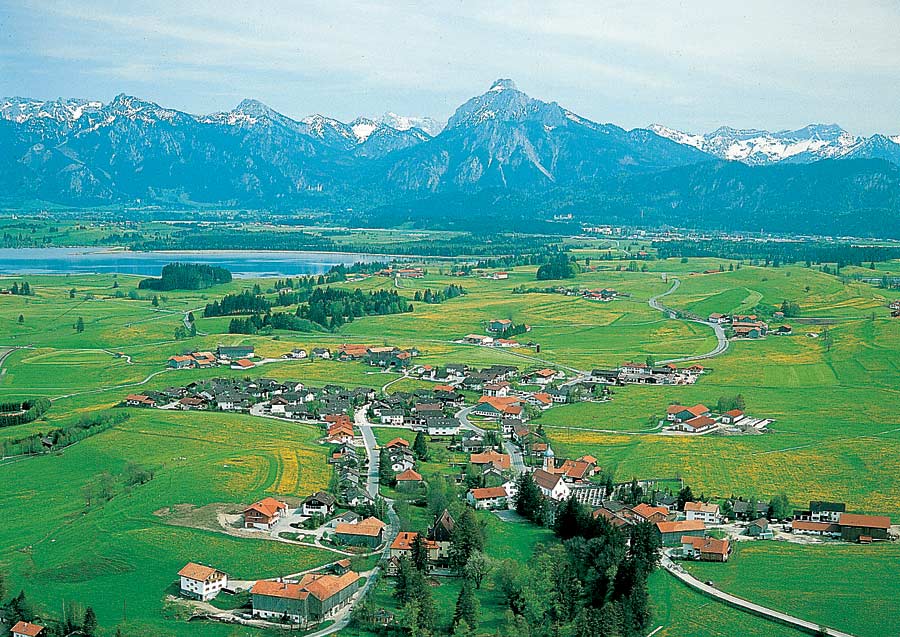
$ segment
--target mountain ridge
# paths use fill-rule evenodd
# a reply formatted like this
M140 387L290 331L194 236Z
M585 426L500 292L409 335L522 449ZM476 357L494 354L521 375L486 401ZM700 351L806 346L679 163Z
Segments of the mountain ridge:
M393 114L342 121L318 113L295 120L254 99L245 99L228 111L197 116L121 93L105 105L94 100L39 100L0 98L0 194L8 202L40 200L73 206L119 203L251 207L272 210L350 211L366 224L397 217L396 210L415 211L435 224L448 223L449 215L432 215L429 206L469 207L473 222L501 212L527 226L524 210L534 218L549 218L557 210L574 211L587 222L598 219L682 221L723 228L794 227L795 218L822 231L830 214L837 220L835 228L867 229L879 235L898 234L900 137L855 138L835 124L810 125L794 131L769 132L722 127L705 135L693 135L660 126L627 130L614 124L594 122L554 102L536 99L519 90L512 80L502 79L459 106L445 124Z

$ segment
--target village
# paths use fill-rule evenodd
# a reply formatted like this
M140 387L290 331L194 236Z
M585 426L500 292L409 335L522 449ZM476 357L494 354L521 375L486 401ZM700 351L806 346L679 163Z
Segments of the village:
M354 361L427 383L425 388L387 393L366 387L310 386L299 381L211 378L160 391L125 396L124 407L233 412L321 426L322 459L333 475L329 489L290 497L268 497L243 507L240 514L220 515L223 532L266 540L311 545L336 553L336 561L318 569L271 579L234 580L213 564L188 563L178 573L181 597L196 615L214 620L260 626L294 626L307 631L328 622L347 622L352 609L380 577L399 576L406 560L424 561L424 571L435 577L458 577L449 561L457 521L447 508L436 514L426 532L404 527L394 504L427 499L432 488L421 464L428 456L446 458L444 471L458 500L472 510L505 517L520 515L519 490L534 488L542 500L541 523L552 527L557 511L573 501L628 538L638 525L649 524L668 560L727 562L736 542L769 540L797 543L868 543L895 539L898 532L887 517L848 513L843 503L811 501L808 510L786 512L771 503L740 499L698 500L681 480L636 479L616 484L591 455L559 459L539 421L541 413L559 404L609 399L610 386L632 384L692 384L708 371L698 364L685 368L628 362L619 368L568 376L563 370L493 365L477 369L464 364L416 365L418 350L343 344L333 349L291 350L283 358ZM663 435L763 433L773 419L748 415L739 396L736 403L718 406L669 404L659 432ZM251 346L220 346L215 353L191 353L189 368L224 365L242 370L257 366ZM219 595L246 596L247 603L231 610L209 604ZM389 626L395 619L388 609L378 609L377 622ZM514 324L492 320L489 330L501 334ZM361 558L377 558L377 565L353 570ZM379 445L377 434L393 430L397 435ZM182 357L172 357L170 365L181 369Z

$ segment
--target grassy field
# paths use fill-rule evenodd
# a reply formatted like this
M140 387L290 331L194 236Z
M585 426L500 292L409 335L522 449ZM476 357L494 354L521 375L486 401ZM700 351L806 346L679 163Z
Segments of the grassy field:
M35 296L3 296L0 305L0 346L25 347L7 357L0 376L0 398L51 397L54 405L42 420L0 430L1 438L16 438L73 422L84 414L111 407L132 391L163 388L215 376L246 376L228 369L165 371L165 359L180 352L251 341L261 356L275 358L294 347L336 346L346 342L419 347L421 363L512 364L524 369L552 364L585 370L650 357L661 359L702 354L716 346L711 330L700 324L669 320L649 307L646 300L669 289L673 275L683 282L666 304L700 314L773 308L786 299L800 304L803 319L828 319L833 346L804 334L823 328L792 321L796 335L733 344L724 355L703 363L710 371L694 386L616 388L611 402L556 406L539 418L560 457L591 453L618 479L679 476L705 495L769 497L783 491L796 506L815 498L845 501L851 510L887 514L900 522L900 321L889 319L883 290L800 267L728 269L728 260L646 261L647 272L618 271L621 262L592 261L594 268L573 281L535 282L535 267L515 268L507 281L451 277L432 266L424 279L400 281L400 294L461 283L468 293L439 305L416 304L413 314L361 318L335 332L226 335L228 319L200 319L200 308L212 300L257 284L269 291L275 281L243 279L202 292L169 292L155 308L148 293L135 290L139 277L105 275L16 277L0 281L0 287L28 279ZM178 569L187 560L211 561L237 577L271 576L330 561L331 554L311 549L234 538L211 531L168 524L157 512L184 504L246 503L267 494L302 495L327 484L329 475L315 428L241 416L134 410L130 420L58 454L0 465L0 503L8 521L0 532L0 569L9 572L10 588L22 588L43 607L56 610L66 598L94 605L104 627L121 622L124 596L129 625L148 634L240 635L221 625L187 625L174 619L162 600ZM885 579L884 565L898 557L880 547L852 547L852 554L805 548L801 556L782 544L762 543L740 548L739 555L713 578L725 588L764 603L805 587L802 573L841 572L837 560L852 561L853 577ZM658 573L651 586L662 635L787 634L788 630L713 603ZM776 419L768 435L677 438L647 434L672 402L714 404L720 396L744 395L749 414ZM357 363L277 361L252 371L257 376L380 388L398 377ZM101 471L120 472L128 460L154 468L155 479L87 510L81 489ZM470 332L481 333L491 318L508 318L533 327L520 341L539 343L542 349L486 349L451 342ZM488 515L491 553L526 560L535 541L552 541L546 531L502 522ZM557 286L612 287L627 295L608 304L548 293L513 294L513 289ZM831 611L813 595L798 601L797 613L831 622ZM455 456L442 450L420 468L427 478L446 473ZM173 334L188 310L197 314L199 336L177 342ZM878 614L897 591L862 587ZM345 286L373 289L394 287L391 279L373 277ZM451 582L435 589L438 600L454 600L459 588ZM842 590L838 577L821 579L820 596ZM429 523L423 509L408 507L416 526ZM406 391L428 384L404 379L391 388ZM596 258L604 252L595 245L581 249L578 256ZM503 621L500 611L484 620L490 633ZM380 428L375 432L382 444L399 432ZM482 599L483 608L497 607L489 588ZM376 597L388 605L389 591L381 584ZM779 574L766 587L761 580L774 569ZM73 329L78 316L85 322L84 333ZM724 263L725 272L699 275ZM75 234L102 230L71 228Z
M712 580L718 588L779 610L862 637L876 637L900 634L900 621L895 602L900 590L900 580L896 577L900 554L900 547L893 545L864 546L804 545L764 541L737 543L734 554L727 564L688 563L688 570L703 581Z
M134 634L179 635L197 634L197 626L173 622L162 597L186 561L212 562L236 578L252 579L282 575L332 561L334 554L316 549L228 536L223 533L170 525L161 513L178 505L202 506L216 502L246 504L266 495L302 496L327 484L323 448L313 441L319 434L317 428L230 415L135 411L129 421L75 445L61 453L0 466L0 480L6 486L0 494L0 507L11 521L0 530L0 564L11 572L10 589L22 590L41 607L58 610L63 600L72 599L93 605L103 626L117 625L127 611L127 626ZM95 474L106 471L116 475L128 461L138 461L156 471L150 483L118 491L110 501L86 507L82 490ZM230 635L232 630L220 625L201 625L199 635Z

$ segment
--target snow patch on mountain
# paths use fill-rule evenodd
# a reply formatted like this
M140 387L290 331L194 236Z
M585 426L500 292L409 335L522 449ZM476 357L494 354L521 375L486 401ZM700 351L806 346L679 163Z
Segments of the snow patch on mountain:
M0 98L0 118L9 120L21 124L34 120L50 120L65 123L74 123L87 113L96 113L103 106L102 102L94 100L76 99L37 100L29 98L13 97L9 98Z
M862 138L853 136L836 125L813 124L794 131L787 130L775 132L752 129L736 129L728 127L721 127L709 133L697 134L682 131L655 124L648 127L656 134L681 144L691 146L721 158L755 165L773 163L793 159L812 160L845 156L861 142Z
M378 124L385 125L399 131L406 131L412 129L418 129L433 137L440 133L444 127L444 123L429 117L402 116L392 112L387 112L377 119Z
M358 143L364 143L378 127L377 123L370 119L360 117L349 124Z

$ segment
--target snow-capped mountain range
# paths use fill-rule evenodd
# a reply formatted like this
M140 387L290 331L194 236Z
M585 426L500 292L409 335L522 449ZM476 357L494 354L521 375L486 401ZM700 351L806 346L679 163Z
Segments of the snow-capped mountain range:
M0 119L8 120L42 132L51 126L57 126L68 132L78 132L95 126L99 122L110 123L117 117L148 123L156 121L174 122L181 118L192 118L199 123L241 127L251 127L259 125L275 125L335 145L350 148L364 143L377 132L376 137L393 137L414 142L423 141L440 132L444 125L431 118L411 117L388 113L376 119L360 117L348 123L316 113L296 121L278 112L257 100L245 98L231 111L194 116L177 110L164 108L133 96L120 94L107 104L96 100L74 99L38 100L16 97L0 98Z
M722 127L706 134L692 134L655 124L648 127L655 133L684 145L691 146L722 159L739 161L753 165L769 164L783 161L804 162L835 158L865 156L874 139L881 137L884 141L898 145L897 151L900 155L900 135L892 137L874 136L869 138L854 136L835 124L812 124L798 130L771 132L763 130Z
M557 104L527 96L510 79L500 79L456 109L445 125L428 118L387 114L344 122L318 113L297 120L249 98L230 110L197 116L122 93L106 104L96 100L0 98L0 199L10 202L43 200L74 206L129 202L200 203L273 209L357 210L399 223L424 223L422 206L428 207L429 223L446 224L457 214L462 224L498 211L522 219L560 209L611 214L623 219L757 229L771 225L827 233L838 227L857 232L900 232L900 136L855 137L836 125L811 125L798 130L774 132L723 128L699 136L660 126L631 129L593 121Z

